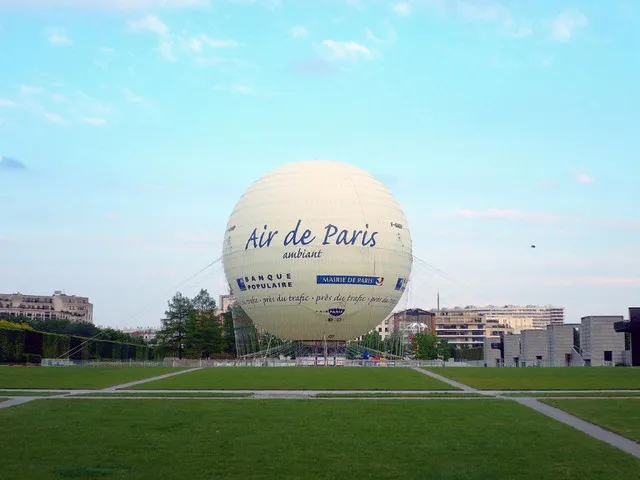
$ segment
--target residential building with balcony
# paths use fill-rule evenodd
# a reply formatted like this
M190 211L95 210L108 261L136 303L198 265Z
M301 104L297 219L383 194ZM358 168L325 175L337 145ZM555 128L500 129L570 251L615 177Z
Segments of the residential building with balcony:
M24 317L28 319L40 319L44 320L55 319L64 319L76 322L85 322L94 323L93 310L93 304L89 302L88 297L83 297L72 295L67 295L59 291L55 291L53 295L49 296L35 295L25 295L21 293L6 294L0 293L0 318L7 318Z

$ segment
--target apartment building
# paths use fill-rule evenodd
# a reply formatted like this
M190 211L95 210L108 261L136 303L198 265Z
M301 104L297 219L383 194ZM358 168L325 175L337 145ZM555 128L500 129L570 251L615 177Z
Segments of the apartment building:
M141 328L129 328L120 330L124 333L140 337L144 339L147 342L153 341L157 335L157 328L149 327L143 327Z
M456 307L448 309L443 309L439 311L460 312L467 312L479 315L483 315L487 320L494 320L509 327L514 334L518 334L523 330L529 330L533 329L538 330L546 329L547 325L554 324L562 325L564 322L564 307L527 305L525 306L509 305L499 306L489 305L487 306L476 306Z
M441 338L446 339L450 345L458 346L479 347L483 346L485 338L499 337L501 333L506 333L512 331L509 327L502 324L497 320L488 318L485 314L479 313L473 311L457 310L443 310L434 312L435 330L436 335Z
M85 322L94 323L93 312L93 304L89 302L88 297L83 297L72 295L67 295L59 291L55 291L53 295L49 296L35 295L25 295L21 293L5 294L0 293L0 317L7 318L23 316L22 317L47 320L48 319L64 319L79 322Z

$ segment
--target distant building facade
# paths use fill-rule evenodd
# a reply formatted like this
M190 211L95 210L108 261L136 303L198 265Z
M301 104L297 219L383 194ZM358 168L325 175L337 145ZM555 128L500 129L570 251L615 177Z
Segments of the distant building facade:
M218 310L219 310L218 314L221 314L226 312L234 305L236 300L234 296L232 295L219 295Z
M497 320L488 317L483 313L464 310L447 309L434 312L435 326L435 334L440 338L446 339L449 344L454 346L481 347L484 345L485 338L499 337L501 333L506 333L511 331L509 327L502 324Z
M49 296L35 295L25 295L21 293L5 294L0 293L0 317L7 318L23 316L29 319L40 319L44 320L55 319L63 319L78 322L83 322L94 323L93 310L93 304L89 302L89 298L72 295L66 295L59 291L55 291L53 295Z
M146 342L150 342L156 339L157 333L157 329L152 327L147 327L143 328L130 328L120 330L124 333L139 337L146 341Z
M564 307L531 305L522 306L514 305L509 305L499 306L490 305L486 306L478 306L456 307L452 309L443 309L442 311L448 310L473 312L477 314L483 314L487 319L496 320L503 325L507 325L512 328L513 333L519 333L523 330L542 330L546 329L547 325L554 324L562 325L564 322Z
M625 339L624 332L615 330L622 320L622 316L589 316L581 318L581 324L549 324L545 330L534 329L524 330L517 334L506 334L494 341L485 340L484 361L487 366L523 367L540 366L560 367L567 366L600 366L631 365L631 356L625 349ZM575 335L576 329L580 335Z
M616 364L624 363L625 341L625 337L623 332L616 332L614 328L614 324L623 320L623 316L589 316L582 318L582 323L580 331L580 344L582 357L584 358L585 365L592 366L612 366Z

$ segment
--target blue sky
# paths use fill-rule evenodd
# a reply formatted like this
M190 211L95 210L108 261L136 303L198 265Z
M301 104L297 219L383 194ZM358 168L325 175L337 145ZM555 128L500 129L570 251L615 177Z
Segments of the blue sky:
M402 306L434 307L438 288L444 304L553 304L565 306L568 322L590 314L627 314L627 306L640 303L640 156L640 63L640 3L634 1L547 1L419 0L400 2L365 0L0 0L0 199L4 208L0 231L0 291L46 294L58 289L92 298L98 324L116 326L157 325L174 288L220 255L222 232L235 202L250 183L278 165L295 160L322 158L351 162L375 174L391 188L405 208L413 234L415 255L446 273L453 281L418 263ZM218 264L180 286L186 295L207 287L212 294L225 293L223 268Z

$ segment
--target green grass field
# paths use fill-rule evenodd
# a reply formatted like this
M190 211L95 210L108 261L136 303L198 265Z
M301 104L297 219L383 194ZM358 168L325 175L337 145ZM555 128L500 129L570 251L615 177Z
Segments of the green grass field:
M546 399L541 401L552 406L559 408L571 414L640 443L640 399Z
M150 377L180 371L175 368L149 367L1 367L0 372L0 388L13 388L17 389L40 388L67 389L97 389L144 379Z
M640 368L623 367L543 368L477 368L446 367L428 369L433 372L473 387L484 390L598 390L619 389L640 390Z
M242 390L395 390L454 390L452 387L409 368L356 367L348 368L282 367L261 368L257 367L230 367L228 368L209 368L132 387L137 390L144 389L160 390L165 389L185 390L189 389Z
M149 392L132 392L121 391L117 392L100 392L75 395L75 397L111 397L109 398L128 397L144 398L147 397L165 397L163 398L172 397L202 397L225 398L244 398L252 396L252 393L215 392L197 392L199 391L187 392L159 393Z
M537 393L533 392L525 393L506 393L502 396L511 397L527 397L550 398L557 397L587 397L592 398L615 397L640 397L640 391L618 392L594 391L588 392L551 392Z
M507 400L432 401L368 400L245 400L227 401L185 400L139 401L125 400L49 400L43 399L0 411L0 445L3 480L64 478L137 479L180 478L297 479L344 478L472 480L481 479L535 480L549 478L585 480L634 478L640 470L640 460L515 403ZM487 443L487 432L495 432Z
M476 397L485 397L485 395L473 393L469 393L458 391L452 391L447 393L441 392L399 393L321 393L315 395L319 398L405 398L409 397L414 398L453 398Z
M58 395L64 393L68 392L51 392L25 391L13 390L11 391L0 391L0 395L13 397L20 396L42 397L46 397Z

